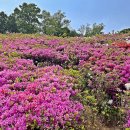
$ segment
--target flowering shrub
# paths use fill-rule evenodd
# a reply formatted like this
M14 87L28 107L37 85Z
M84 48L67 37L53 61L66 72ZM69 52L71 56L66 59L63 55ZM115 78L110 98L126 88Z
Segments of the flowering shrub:
M130 128L130 109L127 114L127 125L126 123L125 127Z
M31 128L31 129L35 128L46 129L46 128L51 129L55 129L62 128L66 127L66 125L69 121L69 125L73 125L74 121L78 121L80 118L80 112L83 108L82 103L81 105L78 101L74 101L69 97L77 93L72 89L73 84L71 82L72 78L64 76L58 76L53 72L53 68L58 68L56 67L50 67L43 70L42 70L43 75L37 79L32 83L28 83L25 87L20 89L20 86L11 83L13 83L16 78L21 76L18 73L14 72L10 72L6 71L6 76L4 72L1 72L0 76L5 78L1 78L0 97L1 98L0 105L0 125L2 129L13 129L13 128L22 130L23 129ZM9 80L13 81L9 84Z
M31 129L83 129L96 128L97 124L100 124L100 120L98 118L98 122L93 120L100 114L104 122L112 123L114 119L114 125L121 124L124 120L124 116L122 112L122 104L124 104L124 111L128 109L125 127L130 127L129 122L129 105L128 101L124 101L125 94L129 91L125 86L125 84L130 83L130 51L129 44L124 42L118 44L117 39L122 40L125 35L105 35L93 37L87 41L87 39L81 38L61 38L45 36L15 34L14 35L6 36L0 35L0 100L0 127L2 130L7 129L11 130L16 129L22 130ZM102 45L101 41L105 41ZM117 42L114 44L110 43ZM121 102L123 99L124 103ZM91 115L86 115L91 113Z
M129 48L130 46L130 44L126 42L117 42L113 43L113 45L118 47Z

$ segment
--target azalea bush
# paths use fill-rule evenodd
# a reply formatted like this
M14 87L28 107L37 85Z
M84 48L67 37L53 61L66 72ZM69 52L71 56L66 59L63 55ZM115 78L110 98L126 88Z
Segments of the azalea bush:
M129 128L130 126L130 111L128 111L127 116L127 122L125 126L125 127Z
M0 128L3 130L12 130L17 129L21 130L32 129L57 129L70 129L74 130L79 129L83 130L90 129L100 129L105 125L109 125L110 124L114 126L128 128L130 127L129 118L129 94L130 72L130 49L128 43L122 42L120 45L117 41L118 38L121 42L126 35L104 35L93 37L88 41L84 38L67 38L46 36L36 35L11 34L7 35L0 35L0 108ZM105 43L100 43L103 39ZM114 42L117 43L110 44Z
M0 104L1 102L0 109L0 125L2 129L14 129L12 128L19 129L32 129L36 128L43 129L49 128L47 129L57 129L61 128L70 127L75 123L79 121L81 112L83 110L83 106L80 102L72 100L70 96L76 95L78 91L73 90L72 88L73 86L71 77L64 76L59 74L57 75L55 74L57 73L52 71L57 71L62 69L63 68L56 66L58 67L52 66L54 67L45 68L42 70L40 70L39 77L32 82L27 83L27 81L23 81L22 76L21 79L19 73L8 71L6 71L6 74L1 72L1 81L2 81L0 89L0 97L1 99ZM22 80L20 80L16 81L18 77Z

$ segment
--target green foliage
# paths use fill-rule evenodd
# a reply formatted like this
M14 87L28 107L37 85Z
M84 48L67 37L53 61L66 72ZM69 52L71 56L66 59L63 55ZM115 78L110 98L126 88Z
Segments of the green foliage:
M124 100L124 97L119 93L115 95L116 102L112 100L113 101L109 103L110 99L110 95L108 94L111 94L106 91L111 87L111 85L113 86L114 86L118 85L119 81L119 77L115 77L117 78L111 82L111 84L109 82L109 80L103 72L102 74L94 75L93 74L93 79L95 83L91 85L95 86L95 89L91 90L90 93L97 99L96 104L97 102L96 107L97 109L99 114L101 115L102 121L106 123L106 125L112 124L111 125L111 126L118 125L122 125L124 118L124 113L121 108L121 100ZM113 76L114 74L115 73L117 73L113 71ZM97 88L98 86L98 90Z
M0 48L1 50L3 46L0 42Z
M64 35L63 36L68 34L70 31L68 27L70 22L69 20L64 17L66 17L64 13L60 11L58 11L52 15L51 16L50 12L48 12L44 10L42 12L42 28L45 34L50 35L60 36Z
M45 10L42 11L42 15L40 8L36 5L32 3L28 4L26 3L21 4L23 5L19 5L19 7L15 8L13 13L11 15L7 16L4 12L0 12L0 33L4 33L8 32L13 33L24 33L28 34L37 33L43 33L47 35L51 35L65 37L73 37L82 35L83 36L90 36L98 34L101 34L104 27L104 25L102 24L93 24L92 29L88 23L85 27L85 25L82 25L79 30L80 34L75 30L74 29L70 29L70 20L66 19L65 13L61 11L60 10L53 14L53 15L49 12Z
M130 130L130 128L126 128L125 130Z
M21 55L17 52L12 52L8 55L11 57L19 57Z
M14 31L15 33L19 31L18 30L15 17L12 15L11 14L8 18L7 23L7 29L8 31L13 33Z
M73 88L76 89L82 89L85 85L85 80L83 76L79 70L70 69L67 69L63 70L63 73L70 76L74 78L74 84Z
M81 26L78 30L83 37L86 33L86 26L85 25L81 25Z
M40 12L40 8L38 8L35 4L31 4L23 3L23 4L18 7L20 8L15 8L13 15L15 17L17 26L18 27L18 31L24 33L36 33L38 31L38 27L40 23L39 20L40 16L41 18Z
M67 35L71 37L80 36L76 31L77 30L70 30L70 33Z
M130 28L126 28L128 29L124 29L119 32L120 33L125 34L126 33L130 33Z
M5 33L7 29L7 20L8 16L2 11L1 13L0 11L0 33Z
M83 25L81 26L78 31L79 31L82 36L86 36L86 37L98 35L104 33L102 32L104 28L104 24L102 23L98 24L94 23L91 28L90 25L91 24Z
M91 35L102 34L103 32L102 31L104 28L104 24L103 23L99 24L94 23L92 26L92 30Z

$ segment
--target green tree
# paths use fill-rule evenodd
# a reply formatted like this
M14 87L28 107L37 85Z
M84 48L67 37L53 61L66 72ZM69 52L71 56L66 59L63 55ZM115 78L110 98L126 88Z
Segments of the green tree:
M118 32L120 33L124 33L122 34L129 33L130 33L130 28L126 28L128 29L124 29L120 31Z
M18 32L16 21L15 17L12 15L11 14L8 18L7 23L7 30L12 33L15 32L15 33Z
M91 27L90 24L84 25L81 26L78 31L79 31L81 36L93 36L98 34L102 34L103 33L104 25L103 23L98 24L94 23Z
M92 27L91 29L90 24L87 24L86 27L86 31L85 36L91 36L92 34Z
M70 32L69 27L68 29L70 22L68 19L67 20L65 14L60 11L58 11L52 15L51 16L50 12L48 12L44 10L42 12L42 24L43 32L48 35L53 35L57 36L68 35Z
M104 28L104 24L102 23L98 24L94 23L92 26L92 35L100 34L104 33L102 32Z
M19 5L19 8L15 8L13 15L15 17L17 26L19 32L26 33L36 33L38 30L40 22L39 21L41 17L40 11L41 12L40 8L36 7L38 6L34 4L30 4L24 3L21 5Z
M80 36L76 31L77 30L70 30L69 36L71 37Z
M85 36L86 30L86 26L85 25L81 25L81 27L77 30L80 32L81 36Z
M3 11L1 12L0 13L0 33L5 33L7 30L7 21L8 17Z

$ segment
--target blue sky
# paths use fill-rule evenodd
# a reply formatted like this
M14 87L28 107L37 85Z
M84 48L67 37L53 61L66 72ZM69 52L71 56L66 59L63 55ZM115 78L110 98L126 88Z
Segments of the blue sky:
M66 13L67 18L71 20L71 26L76 29L80 27L80 25L90 23L90 24L95 23L93 22L99 23L103 22L105 25L105 32L108 32L114 30L121 30L121 29L130 27L130 0L0 0L0 11L4 11L8 14L12 13L15 7L16 7L24 2L30 3L34 3L37 4L43 11L43 9L51 12L52 13L56 12L57 10L61 10Z

